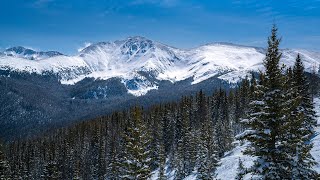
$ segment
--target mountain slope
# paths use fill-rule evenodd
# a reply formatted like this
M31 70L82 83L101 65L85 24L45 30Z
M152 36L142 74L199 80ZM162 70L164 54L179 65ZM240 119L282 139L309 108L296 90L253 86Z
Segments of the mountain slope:
M168 80L172 82L176 82L192 78L191 84L196 84L213 77L217 77L229 83L237 83L240 79L245 77L249 72L253 71L264 70L262 65L264 57L265 50L261 48L250 47L224 43L220 43L210 44L187 50L174 48L142 37L136 36L123 40L111 42L102 42L91 45L83 50L76 56L66 56L59 53L53 53L52 57L47 51L47 56L39 56L41 53L21 47L8 49L4 52L5 56L0 56L0 69L7 70L34 72L40 74L46 71L51 71L59 75L63 84L73 84L87 78L101 79L120 78L130 94L137 96L143 95L153 89L157 89L159 85L157 81ZM282 61L285 65L290 66L293 64L297 54L300 53L304 62L307 71L311 72L314 69L318 70L320 63L320 53L304 50L298 50L284 49Z

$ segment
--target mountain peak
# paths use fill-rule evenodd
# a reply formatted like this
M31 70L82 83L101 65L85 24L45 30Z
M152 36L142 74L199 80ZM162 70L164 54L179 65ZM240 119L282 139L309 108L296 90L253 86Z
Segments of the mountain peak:
M26 48L22 46L14 46L16 47L12 47L5 50L5 54L14 54L12 53L19 54L27 54L25 55L29 54L30 55L35 53L37 52L31 49L27 48Z
M135 36L133 37L129 37L122 46L121 48L123 53L126 54L130 55L144 53L155 46L154 42L153 41L148 39L144 37L139 36Z
M9 56L23 58L31 60L38 60L56 56L63 55L62 53L55 51L45 51L47 52L41 51L36 51L29 48L26 48L22 46L13 46L15 47L7 48L3 53L7 56Z

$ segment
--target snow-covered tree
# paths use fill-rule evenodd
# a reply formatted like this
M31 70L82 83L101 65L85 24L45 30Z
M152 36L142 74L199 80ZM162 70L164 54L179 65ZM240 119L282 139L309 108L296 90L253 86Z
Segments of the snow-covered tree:
M278 48L280 41L277 37L277 28L274 26L268 41L269 46L264 63L266 72L261 74L259 84L252 86L251 100L247 114L247 118L242 120L248 129L237 137L250 141L251 145L246 149L245 153L257 157L254 163L254 166L250 168L250 172L257 175L263 179L316 179L316 173L311 169L315 163L310 153L312 146L310 139L314 133L314 128L316 124L313 103L304 72L304 68L299 54L293 69L289 68L285 74L279 66L281 55Z
M289 144L288 145L289 149L288 154L290 154L291 159L290 160L289 167L291 174L291 179L315 179L317 174L312 168L316 163L310 153L312 147L312 143L310 143L311 138L314 134L314 129L316 125L315 112L312 98L309 88L307 80L304 74L304 67L301 60L300 55L298 55L292 72L288 73L291 80L290 86L292 87L288 88L289 99L286 107L290 107L287 117L289 118L288 137Z
M281 40L277 38L277 28L273 26L271 34L268 40L268 48L264 64L266 71L259 85L254 92L253 97L249 105L250 109L248 112L248 117L242 121L247 126L247 130L242 133L239 137L247 140L251 142L251 146L247 148L245 153L257 157L252 168L250 169L252 173L259 175L263 179L287 179L287 170L284 164L287 157L286 152L282 151L282 148L285 144L284 136L286 132L286 128L282 128L286 120L284 112L285 106L284 99L285 95L284 86L284 77L282 73L282 70L279 65L281 54L278 47Z

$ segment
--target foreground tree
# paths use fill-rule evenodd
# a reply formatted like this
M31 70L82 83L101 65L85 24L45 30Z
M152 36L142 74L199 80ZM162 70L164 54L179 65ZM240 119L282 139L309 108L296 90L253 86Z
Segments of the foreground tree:
M252 91L251 100L247 114L247 118L242 120L248 129L238 137L250 141L251 144L244 153L257 157L253 167L248 171L263 179L316 179L316 173L311 169L315 163L310 153L312 146L310 139L314 133L315 121L315 114L311 96L304 74L304 68L300 56L298 56L293 70L289 68L285 75L279 65L281 54L278 48L280 41L277 37L277 29L274 25L272 29L272 33L268 41L269 46L264 63L266 72L260 76L260 81L258 85L252 87Z
M284 143L283 138L286 130L281 128L281 126L284 122L284 98L283 77L281 69L279 65L281 54L278 47L281 40L277 38L277 29L274 25L271 35L268 40L268 48L264 65L266 70L263 81L260 86L254 91L255 96L250 103L250 109L248 114L248 118L243 120L248 129L243 133L240 137L251 142L251 147L247 148L245 153L257 157L250 171L264 179L277 179L286 178L286 169L282 162L286 155L281 149Z

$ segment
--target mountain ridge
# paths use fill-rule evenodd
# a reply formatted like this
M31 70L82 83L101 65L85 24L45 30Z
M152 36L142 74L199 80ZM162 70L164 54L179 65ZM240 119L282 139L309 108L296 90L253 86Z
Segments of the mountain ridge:
M21 46L15 46L6 49L1 53L7 56L18 57L27 59L32 60L38 60L45 59L51 57L65 55L57 51L38 51L28 48Z
M23 56L9 56L5 55L0 57L0 69L6 70L34 72L40 74L46 71L51 71L59 75L63 84L73 84L87 77L91 78L104 80L115 77L121 78L129 93L138 96L145 95L148 91L159 88L156 81L151 81L139 72L144 72L154 77L158 80L168 80L172 82L178 82L189 78L193 78L192 84L196 84L210 78L215 76L229 83L234 84L253 71L263 70L262 62L265 55L265 49L257 47L253 47L220 42L212 43L189 49L181 49L169 46L149 39L141 36L133 36L122 40L118 40L111 42L99 42L91 45L85 48L76 55L72 56L68 56L58 53L46 58L39 58L35 61L30 60L30 58ZM306 70L310 72L320 67L320 52L292 49L282 49L283 56L281 60L283 64L289 66L293 65L296 55L300 53L305 64ZM37 53L36 50L28 54Z

